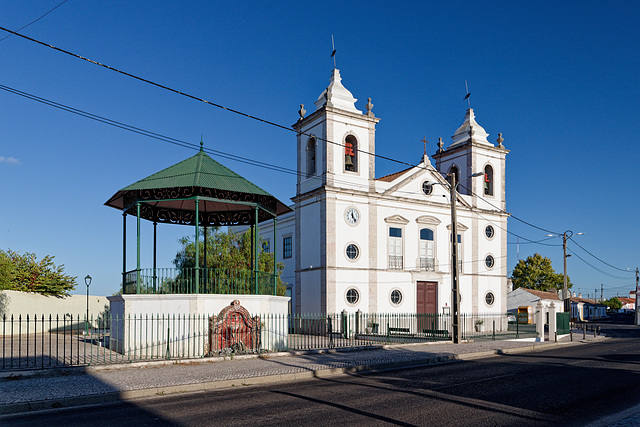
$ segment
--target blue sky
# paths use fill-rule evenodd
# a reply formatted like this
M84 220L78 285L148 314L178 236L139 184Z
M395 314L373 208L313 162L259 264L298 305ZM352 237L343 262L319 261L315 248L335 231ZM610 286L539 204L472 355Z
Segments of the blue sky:
M574 240L601 260L619 268L640 266L638 207L638 137L640 56L638 52L640 5L636 2L394 2L250 2L150 2L70 0L20 32L44 42L208 100L288 127L296 121L300 103L313 112L313 103L328 84L333 62L329 57L333 33L343 82L354 95L361 110L371 96L377 118L377 154L416 164L422 153L422 136L431 141L427 153L434 154L439 136L447 143L463 119L467 105L464 100L466 79L477 119L494 141L500 131L510 152L507 158L507 211L524 220L546 230L584 232ZM194 154L192 150L164 143L88 119L0 90L0 248L52 256L79 280L78 293L86 292L82 279L88 273L94 278L90 293L108 295L118 290L122 263L121 213L102 204L117 190ZM295 169L295 135L152 86L12 35L0 43L0 84L18 90L157 133L197 144L203 136L205 147ZM569 276L583 295L605 286L605 298L633 290L635 275L613 269L570 242ZM221 159L217 159L287 203L295 192L295 176ZM63 0L0 3L0 26L16 30L44 14ZM562 249L559 237L535 245L510 235L508 270L520 259L537 252L552 259L556 271L562 272ZM180 236L194 232L185 226L159 226L159 265L170 267ZM534 241L545 239L547 233L510 218L508 231ZM377 176L395 172L404 166L378 159ZM130 233L128 266L134 266L134 232ZM151 265L150 243L142 260ZM143 232L151 243L151 227L146 223Z

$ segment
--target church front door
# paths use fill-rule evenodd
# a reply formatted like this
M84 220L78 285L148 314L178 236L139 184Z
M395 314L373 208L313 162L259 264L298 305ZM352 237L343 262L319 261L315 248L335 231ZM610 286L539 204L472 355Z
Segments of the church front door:
M427 282L417 281L417 305L416 309L418 326L418 332L434 331L437 327L437 282Z

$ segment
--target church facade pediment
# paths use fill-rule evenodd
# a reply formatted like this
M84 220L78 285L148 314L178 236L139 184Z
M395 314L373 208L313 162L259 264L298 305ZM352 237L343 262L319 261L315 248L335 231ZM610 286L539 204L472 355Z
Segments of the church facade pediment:
M393 215L384 219L385 222L388 223L405 225L409 223L410 221L402 216L400 215Z
M420 224L439 225L441 222L441 220L433 216L427 215L423 215L416 218L416 222Z
M468 227L463 224L458 222L459 223L456 223L458 232L463 232L468 230ZM449 224L446 226L447 230L451 231L452 226L453 225Z

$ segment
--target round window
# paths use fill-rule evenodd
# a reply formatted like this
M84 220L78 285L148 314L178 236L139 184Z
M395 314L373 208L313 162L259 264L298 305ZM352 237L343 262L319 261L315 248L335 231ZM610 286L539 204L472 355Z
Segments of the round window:
M492 239L493 238L495 233L494 229L491 225L487 225L485 229L485 234L488 239Z
M485 302L487 306L491 306L493 305L495 301L495 297L493 293L491 292L487 292L485 296Z
M390 296L392 304L397 305L399 305L402 301L402 293L398 290L393 290Z
M494 267L495 261L493 256L491 255L487 255L485 259L485 263L486 267L490 269Z
M422 190L425 195L431 195L433 190L433 184L432 184L427 181L424 181L422 185Z
M347 302L352 305L354 305L358 303L359 299L359 295L358 291L354 288L351 288L347 290L346 295Z
M349 244L346 249L346 253L347 257L351 260L355 260L359 255L359 250L356 244Z

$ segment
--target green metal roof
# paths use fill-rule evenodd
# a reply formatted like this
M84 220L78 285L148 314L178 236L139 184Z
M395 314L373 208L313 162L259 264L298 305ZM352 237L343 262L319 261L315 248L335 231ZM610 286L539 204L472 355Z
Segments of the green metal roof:
M195 210L198 205L200 225L233 225L253 223L255 206L259 207L258 220L263 221L292 210L264 190L214 160L201 149L197 154L120 190L107 201L105 205L122 210L131 215L137 215L137 203L141 208L141 218L156 222L195 225Z
M194 187L213 188L242 193L260 194L270 196L270 194L236 173L219 163L201 150L195 155L124 188L120 191L168 188L185 187Z

